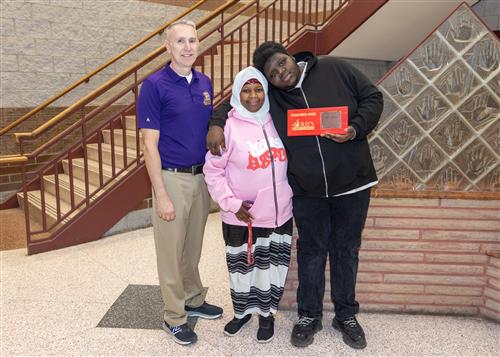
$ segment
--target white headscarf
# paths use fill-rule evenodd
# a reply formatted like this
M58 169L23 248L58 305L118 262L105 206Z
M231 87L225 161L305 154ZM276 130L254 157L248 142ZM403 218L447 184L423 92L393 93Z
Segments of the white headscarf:
M268 83L264 75L257 69L253 67L247 67L238 73L235 78L232 89L232 95L230 101L231 106L236 109L236 110L241 116L257 120L261 124L263 123L267 113L269 112ZM241 104L240 97L241 90L246 82L252 78L257 79L262 85L264 90L265 96L264 104L262 106L257 112L250 112Z

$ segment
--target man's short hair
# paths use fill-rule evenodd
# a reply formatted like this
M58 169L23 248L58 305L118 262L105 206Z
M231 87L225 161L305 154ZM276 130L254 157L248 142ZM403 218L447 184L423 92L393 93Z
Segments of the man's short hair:
M178 25L187 25L193 27L196 32L196 24L192 21L184 19L182 19L174 22L167 27L165 33L165 39L168 40L169 33L171 32L172 28Z
M265 65L271 56L272 57L276 53L281 53L289 55L286 49L282 44L272 41L262 43L254 52L253 55L253 62L254 66L262 72Z

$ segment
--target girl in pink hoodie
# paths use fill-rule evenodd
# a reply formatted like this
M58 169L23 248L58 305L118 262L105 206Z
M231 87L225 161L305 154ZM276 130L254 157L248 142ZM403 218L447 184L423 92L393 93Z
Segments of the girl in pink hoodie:
M232 336L238 334L243 326L250 321L252 312L259 314L259 327L256 338L260 342L270 342L274 334L274 316L283 293L290 259L292 228L292 191L287 181L287 160L284 146L276 131L269 113L269 103L267 95L268 86L267 81L262 73L253 67L247 67L236 75L233 86L231 102L233 109L229 112L224 130L226 150L221 156L214 156L208 151L204 168L205 179L212 198L217 201L221 209L223 232L226 248L226 257L230 278L231 295L235 316L224 328L225 335Z

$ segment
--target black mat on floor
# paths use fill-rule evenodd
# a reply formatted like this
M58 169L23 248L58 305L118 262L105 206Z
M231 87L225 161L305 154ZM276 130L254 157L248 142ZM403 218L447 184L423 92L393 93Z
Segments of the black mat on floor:
M163 315L163 303L159 285L128 285L98 324L97 327L116 328L147 329L162 329ZM197 317L188 318L188 325L194 330L197 321Z

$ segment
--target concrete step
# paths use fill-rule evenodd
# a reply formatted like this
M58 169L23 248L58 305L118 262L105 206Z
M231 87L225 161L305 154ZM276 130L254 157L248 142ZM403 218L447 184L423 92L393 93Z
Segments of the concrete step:
M204 64L205 68L210 69L211 67L212 57L214 62L214 68L220 68L222 64L222 57L220 54L216 54L212 56L208 55L203 56L204 60ZM224 54L224 67L230 66L232 60L233 66L238 65L240 61L239 55L231 56L230 52ZM241 59L242 65L246 67L248 60L251 61L248 63L252 64L252 52L248 59L246 54L242 54Z
M212 82L213 87L214 89L214 93L218 93L220 90L221 86L221 82L220 78L215 78ZM224 81L224 85L225 89L229 84L229 92L232 88L232 81L226 78Z
M203 66L195 66L195 69L206 74L210 74L211 68L210 64L210 60L207 60L206 64ZM220 68L222 67L220 62L214 62L214 73L220 73ZM230 71L231 67L231 63L229 62L225 62L224 65L224 70L226 71ZM238 63L234 63L233 66L233 71L235 70L238 65Z
M44 191L44 209L42 209L42 192L38 190L28 192L28 200L30 219L37 229L42 229L42 214L44 210L47 227L48 229L58 221L57 206L59 202L59 218L71 211L71 195L76 206L86 199L84 162L83 158L72 159L73 186L71 191L69 171L69 160L62 160L64 172L57 175L57 186L55 175L46 175L42 178ZM87 144L88 163L89 194L95 193L100 185L99 173L102 169L103 183L120 180L127 172L122 173L112 180L111 155L111 147L109 143L111 136L110 130L106 130L103 134L105 141L101 146L102 163L100 169L98 150L98 144ZM135 145L136 131L136 116L125 116L125 127L133 130L126 130L127 140L127 146L132 148L126 150L126 155L129 160L136 159ZM115 175L123 166L123 158L124 154L122 136L124 130L115 128L114 132L115 150ZM24 202L23 193L18 193L17 197L21 208L24 209ZM69 221L81 209L77 209L59 224L63 224ZM105 188L91 198L92 201L104 192ZM56 190L58 190L59 200L56 199Z
M135 150L137 145L136 144L136 130L125 130L126 134L126 144L129 149ZM114 139L114 145L118 146L123 147L123 129L114 129L113 133ZM111 130L103 130L103 136L105 144L111 144ZM142 144L141 140L142 136L139 131L139 135L140 147L142 151Z
M98 162L91 160L87 160L88 166L88 174L89 184L94 186L99 187L100 185L99 175L100 171ZM85 181L85 174L84 159L82 158L72 159L72 170L74 177L81 181ZM111 166L102 163L102 169L103 183L105 183L113 177L112 172ZM64 160L62 161L65 174L66 173L69 173L69 160ZM121 169L115 168L115 173Z
M125 116L125 126L126 130L130 130L134 131L135 130L137 125L136 116L134 115L129 115Z
M53 225L57 220L56 179L55 175L47 175L43 177L44 189L45 213L47 228ZM71 211L71 195L69 171L69 160L62 160L64 173L59 173L57 178L59 189L59 197L60 217ZM72 160L73 184L73 192L75 204L76 205L83 201L86 196L85 191L84 158L77 158ZM42 225L42 203L40 190L37 190L28 192L28 201L30 212L30 219L37 224ZM99 176L99 163L91 159L87 160L88 167L89 194L95 193L100 185ZM103 183L111 184L122 179L121 178L129 172L125 171L113 179L112 170L109 165L102 164ZM75 215L79 212L81 207L73 212L59 224L63 224L67 222ZM23 193L17 193L18 202L23 210L24 204ZM91 198L92 201L106 191L106 186ZM120 169L116 168L115 173Z
M104 164L111 166L112 164L112 154L111 145L106 143L101 143L101 157ZM114 154L115 160L115 167L120 168L125 167L124 162L124 151L123 146L118 146L115 140L115 150ZM97 143L95 144L87 144L87 150L88 158L94 161L99 162L99 147ZM137 156L136 151L131 149L127 149L126 153L127 160L127 164L132 160L134 160Z
M237 42L232 44L232 46L233 54L237 54L241 53L245 56L248 52L252 54L254 49L253 49L251 45L249 50L248 47L248 43L244 42L241 43ZM216 53L220 55L222 52L222 47L224 51L224 54L231 54L231 44L224 44L224 46L220 46L220 45L216 46Z
M71 205L70 175L64 173L60 173L57 178L58 180L59 192L59 196L63 201L69 205ZM73 179L73 184L74 200L76 206L86 198L85 190L85 182L75 177ZM53 196L56 197L56 179L55 175L47 175L43 177L45 190ZM91 194L98 188L93 185L89 185L89 194Z
M224 74L224 77L230 79L234 79L235 75L244 68L248 67L245 59L240 66L239 62L233 64L232 69L230 63L224 63L223 72L221 69L221 63L219 62L214 63L214 69L211 68L210 63L202 67L200 66L195 68L210 77L221 78Z
M28 202L30 219L34 220L38 224L43 225L42 212L43 212L42 207L41 190L28 191ZM57 222L57 210L56 197L45 191L44 196L45 205L44 203L47 228L48 228ZM60 217L69 212L72 207L61 199L59 200L60 206ZM19 204L23 210L24 208L24 204L23 193L18 193L17 195ZM70 217L68 217L61 222L63 224L69 221Z

